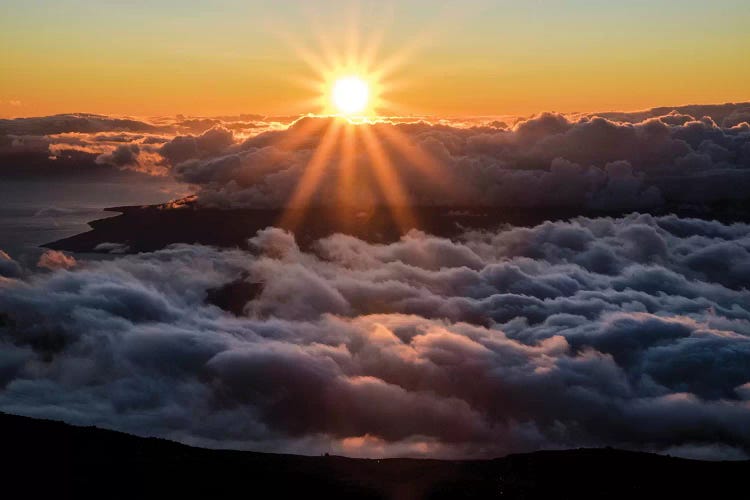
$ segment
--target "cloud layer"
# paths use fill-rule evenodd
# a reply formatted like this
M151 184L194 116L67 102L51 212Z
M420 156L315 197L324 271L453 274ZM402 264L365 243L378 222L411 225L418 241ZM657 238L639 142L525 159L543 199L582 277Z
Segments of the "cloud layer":
M312 453L330 452L369 456L406 455L477 457L543 448L609 445L663 452L727 458L748 457L750 448L750 292L744 287L750 278L750 225L636 214L622 219L596 218L466 234L452 241L413 231L392 245L374 245L340 234L318 241L308 253L300 250L291 234L270 227L251 239L252 252L186 245L98 262L79 262L75 269L27 272L5 257L1 269L6 277L0 286L0 410L175 438L197 444ZM239 301L239 307L222 304L221 296Z
M356 127L353 140L342 131L335 147L326 148L326 132L336 121L323 118L303 118L286 129L262 133L213 153L194 146L194 139L176 138L162 148L178 179L200 186L199 201L205 205L232 207L281 207L289 204L295 191L318 161L322 174L316 176L316 189L309 202L319 204L342 203L357 204L394 203L386 195L397 179L410 204L426 205L478 205L496 207L575 207L599 210L641 210L677 204L698 205L741 200L750 187L750 105L685 107L695 115L662 109L639 113L612 113L570 116L548 113L517 121L511 126L499 122L475 123L384 122ZM713 113L720 122L700 112ZM352 140L351 151L347 152L347 140Z
M64 114L55 116L7 119L0 119L0 177L23 178L58 178L95 179L121 177L136 173L164 176L169 174L169 161L176 159L169 155L167 146L164 156L159 153L163 145L173 140L186 142L195 134L199 136L213 128L233 131L238 139L283 125L279 122L254 115L195 119L182 116L146 120L87 114Z
M450 120L392 119L374 124L354 127L354 132L339 130L337 139L328 145L325 132L335 123L334 119L306 117L290 123L288 118L248 115L208 118L171 117L144 121L93 115L68 115L0 121L0 176L44 175L109 176L135 172L171 177L193 185L203 206L280 208L296 203L369 205L378 204L403 204L538 208L566 207L581 210L623 211L743 203L750 184L750 103L654 108L648 111L566 115L545 113L529 118ZM315 185L308 199L294 199L294 193L305 184Z

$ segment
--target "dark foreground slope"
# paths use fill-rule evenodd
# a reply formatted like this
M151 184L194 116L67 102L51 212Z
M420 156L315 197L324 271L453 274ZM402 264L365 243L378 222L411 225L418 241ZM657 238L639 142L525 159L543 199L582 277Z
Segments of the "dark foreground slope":
M743 491L750 471L750 462L700 462L655 455L606 449L539 452L484 461L449 461L404 459L366 460L337 457L312 457L198 449L163 440L142 438L95 428L74 427L62 423L0 414L0 438L2 445L0 481L2 494L16 492L26 498L212 498L354 498L358 499L463 498L583 499L658 498L730 498L732 491Z
M293 231L298 243L303 247L316 240L337 233L348 234L369 242L386 243L398 240L407 230L415 228L436 236L453 237L469 229L495 229L504 224L519 226L533 226L548 220L554 221L577 217L621 216L630 212L604 212L571 208L551 208L537 209L523 208L411 207L407 208L377 207L367 210L331 206L313 207L303 211L286 212L276 209L221 209L199 208L193 203L185 203L178 209L170 208L171 204L148 206L116 207L108 210L121 212L121 215L91 222L91 231L46 244L47 248L77 252L109 251L105 248L97 250L96 246L105 243L117 243L129 253L159 250L172 243L197 243L222 247L246 247L248 238L255 235L258 230L273 226ZM750 201L697 207L685 206L665 206L649 212L654 215L675 214L680 216L716 219L725 222L750 221Z
M91 222L91 231L47 244L48 248L78 252L93 252L100 243L116 243L127 246L129 252L155 251L173 243L197 243L222 247L245 247L248 239L262 229L273 226L293 231L299 244L305 246L311 242L335 233L350 234L366 241L383 243L395 241L409 229L416 228L435 235L449 237L460 233L463 228L492 228L504 223L519 225L534 225L552 216L548 211L510 210L501 212L476 209L437 207L416 207L405 209L380 207L365 211L332 207L313 207L306 211L286 212L275 209L234 209L230 210L188 207L169 209L159 206L117 207L108 210L121 212L121 215ZM561 214L568 217L576 215L573 211Z

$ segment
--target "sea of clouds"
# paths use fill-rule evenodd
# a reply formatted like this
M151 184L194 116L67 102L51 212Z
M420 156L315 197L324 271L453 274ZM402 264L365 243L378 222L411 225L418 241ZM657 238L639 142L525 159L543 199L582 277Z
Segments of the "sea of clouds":
M441 120L403 118L358 125L351 137L341 128L339 140L321 157L327 131L336 128L336 119L321 117L173 117L145 120L82 114L0 120L0 178L52 182L74 179L127 183L163 179L185 183L197 193L196 207L285 207L313 164L320 168L309 203L388 203L381 181L385 164L412 204L504 208L508 207L640 211L624 218L586 218L465 233L449 241L413 230L395 243L378 245L336 233L301 251L292 234L270 227L251 238L248 251L178 244L159 251L89 262L61 252L46 251L33 266L0 251L0 410L177 439L192 444L274 451L379 456L485 457L546 448L613 446L702 458L749 458L750 438L750 225L644 214L665 207L742 202L750 191L750 103L653 109L635 113L543 114L525 118Z
M371 244L337 233L302 251L291 234L271 227L251 238L249 252L181 244L158 251L100 261L78 261L56 251L44 256L33 270L0 255L0 410L165 437L200 445L318 454L328 452L359 456L485 457L538 449L605 445L702 458L747 458L750 454L750 281L750 225L634 214L623 218L591 218L466 233L450 241L414 231L392 244ZM246 282L253 291L233 314L208 300L218 290Z
M613 211L646 210L678 204L695 205L742 200L750 189L750 103L657 108L633 113L570 114L544 113L526 118L453 120L395 118L358 126L353 139L341 132L335 146L326 152L314 194L305 203L324 204L346 202L372 205L386 202L376 176L385 162L366 146L366 135L376 142L411 203L423 205L479 205L493 207L567 207ZM209 118L169 117L147 121L92 115L61 115L49 117L0 120L0 176L110 176L137 175L166 176L193 186L203 206L280 208L286 206L320 148L323 138L336 119L321 117L268 117L252 115ZM350 172L354 182L342 190L342 170ZM347 153L347 139L353 142Z

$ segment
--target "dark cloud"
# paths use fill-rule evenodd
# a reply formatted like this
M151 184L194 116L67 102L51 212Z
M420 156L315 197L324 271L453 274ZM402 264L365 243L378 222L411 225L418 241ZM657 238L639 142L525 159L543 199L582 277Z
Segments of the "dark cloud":
M157 132L161 127L139 120L124 118L118 118L100 115L88 114L61 114L52 116L8 119L0 119L0 134L7 135L33 135L37 136L76 132L81 133L115 132L123 131L132 132Z
M3 278L15 278L21 276L22 272L21 266L4 251L0 249L0 283Z
M178 136L166 143L159 149L159 153L172 164L176 164L192 158L200 158L217 154L234 143L233 133L226 128L218 126L210 129L197 136Z
M608 445L713 458L740 458L750 454L750 297L744 277L750 265L750 225L633 214L623 219L589 218L488 232L469 232L452 241L413 231L393 244L371 244L340 234L319 241L308 251L302 251L291 234L272 228L257 233L247 252L186 245L104 261L79 263L78 267L0 283L1 410L97 425L206 445L314 453L329 451L358 455L486 456L543 448ZM224 311L207 300L209 293L242 279L253 286L241 315Z
M125 144L119 146L111 152L101 154L96 158L96 162L102 164L108 164L119 167L134 166L139 165L138 156L140 152L140 147L136 144Z

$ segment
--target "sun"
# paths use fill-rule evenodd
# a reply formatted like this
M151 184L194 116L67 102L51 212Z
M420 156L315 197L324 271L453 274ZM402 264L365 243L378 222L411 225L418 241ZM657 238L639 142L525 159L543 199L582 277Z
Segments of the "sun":
M331 96L333 104L340 113L346 115L354 115L362 113L367 109L370 93L369 86L365 80L357 76L347 76L336 79L333 84L331 92Z
M329 200L337 207L335 216L348 228L362 225L359 208L387 207L388 215L404 234L416 226L417 214L410 209L414 204L401 176L418 176L449 195L460 185L448 169L397 125L408 120L401 103L392 102L393 93L408 85L408 78L398 75L399 68L405 65L415 45L405 44L396 52L384 59L378 57L380 39L377 35L369 40L359 41L358 30L353 29L337 50L324 35L319 35L320 51L310 50L310 44L288 38L290 45L313 75L297 78L295 82L307 91L308 96L301 101L310 111L288 127L288 133L277 138L280 150L293 151L305 144L316 144L304 167L277 226L292 231L309 220L313 207L326 206Z

